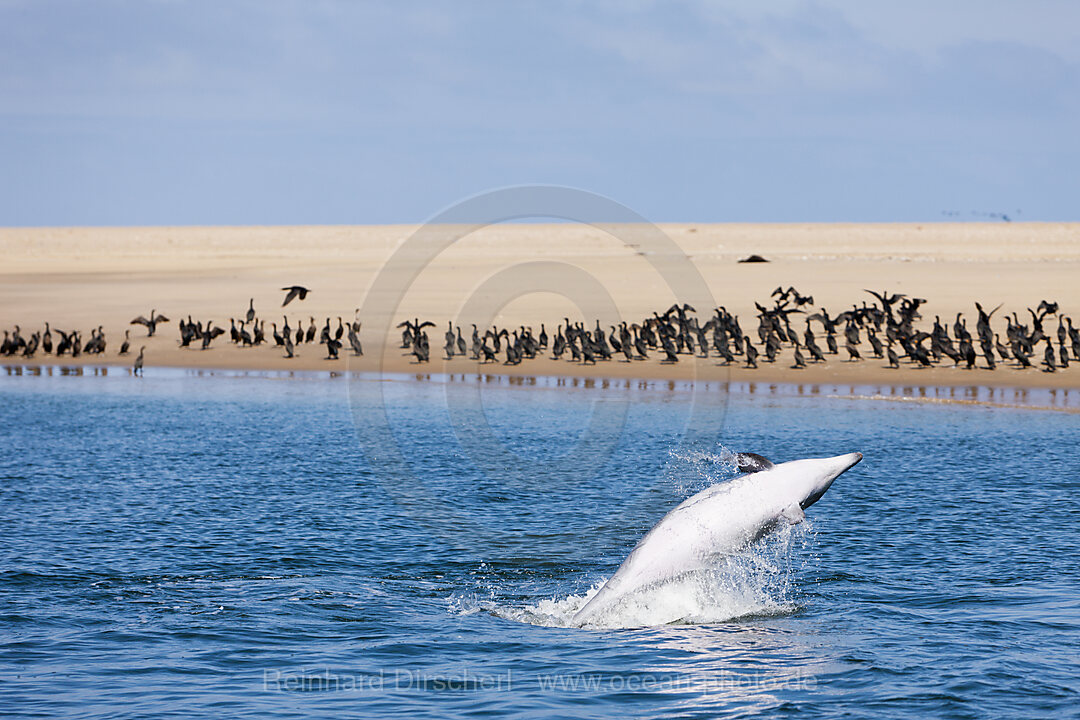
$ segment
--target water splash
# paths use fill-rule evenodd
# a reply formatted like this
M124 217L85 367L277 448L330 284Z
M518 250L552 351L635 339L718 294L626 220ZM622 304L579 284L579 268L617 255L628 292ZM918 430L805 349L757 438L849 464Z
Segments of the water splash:
M797 590L792 578L798 569L793 559L799 549L807 544L812 533L808 522L797 526L785 526L741 552L718 558L708 567L630 594L595 618L586 628L632 628L674 624L703 624L724 622L747 617L787 615L798 611ZM490 598L455 599L454 610L460 614L487 612L509 620L547 627L580 627L572 621L575 615L603 585L606 579L595 583L586 593L547 598L521 608Z
M792 614L799 609L794 577L798 570L795 558L811 541L813 533L811 522L794 526L784 525L760 540L735 553L716 557L707 567L637 591L601 613L585 626L589 628L629 628L676 624L700 624L725 622L741 618ZM486 598L456 599L453 609L460 614L487 612L503 618L535 625L553 627L579 627L573 621L574 616L603 586L606 579L596 583L585 593L551 597L522 607L498 601L492 592ZM717 453L697 450L672 452L672 475L678 478L677 494L689 495L711 485L730 480L738 474L734 453L722 446Z
M712 485L728 481L739 475L736 453L719 444L718 449L714 451L696 449L674 448L669 451L670 462L666 469L666 475L672 479L675 490L681 495L689 496Z

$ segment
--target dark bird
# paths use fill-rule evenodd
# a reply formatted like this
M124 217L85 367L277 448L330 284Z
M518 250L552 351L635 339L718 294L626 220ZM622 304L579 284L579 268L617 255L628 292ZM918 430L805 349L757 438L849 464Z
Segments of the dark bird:
M253 305L253 298L251 298L249 302L249 308L246 314L246 322L250 324L255 318L255 313Z
M141 315L132 320L129 324L140 324L145 326L148 330L148 337L154 336L156 330L157 324L168 322L170 319L163 315L159 315L152 309L149 320Z
M445 343L444 344L444 350L448 359L453 357L456 346L456 338L453 329L452 321L448 321L448 328L444 336Z
M744 336L744 343L746 351L746 367L758 368L757 359L759 352L751 343L749 336Z
M1008 362L1010 356L1008 348L1001 342L998 334L994 332L994 338L995 348L1002 361Z
M1052 344L1048 340L1044 355L1044 372L1056 372L1055 355Z
M310 290L302 286L297 286L282 287L282 291L287 291L282 307L286 306L294 299L299 298L301 301L305 299Z
M363 356L363 351L362 346L358 335L361 323L357 322L350 325L348 329L348 339L355 356Z
M209 349L211 343L215 339L226 332L223 328L213 327L212 321L208 321L201 335L202 339L201 350L205 350Z
M143 369L144 363L144 356L145 346L140 348L140 352L134 363L133 368L133 374L137 376L141 375Z
M883 347L881 342L876 335L872 327L868 331L868 338L872 348L875 358L883 358Z
M1058 311L1059 307L1058 303L1045 300L1042 300L1037 308L1040 320L1048 314L1054 314Z
M806 363L803 356L800 351L799 347L797 345L794 350L794 362L793 369L800 369L806 367Z

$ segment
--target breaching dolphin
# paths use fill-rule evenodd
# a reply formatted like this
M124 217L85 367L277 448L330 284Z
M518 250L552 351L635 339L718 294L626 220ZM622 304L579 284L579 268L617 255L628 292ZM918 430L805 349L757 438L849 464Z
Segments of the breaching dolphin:
M690 497L668 513L639 542L615 573L575 615L572 622L579 625L587 623L631 593L707 566L712 558L738 550L757 539L782 522L797 523L804 519L804 510L821 498L836 478L859 462L864 455L855 452L834 457L797 460L775 465L761 456L747 453L736 455L737 466L745 473L728 482L716 484Z

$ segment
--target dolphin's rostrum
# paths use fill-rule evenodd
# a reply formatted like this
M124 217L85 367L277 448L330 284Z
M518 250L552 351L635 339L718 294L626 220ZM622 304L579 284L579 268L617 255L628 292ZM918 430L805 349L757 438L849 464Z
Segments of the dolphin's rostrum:
M820 499L836 478L861 460L863 454L856 452L834 457L797 460L775 465L759 455L743 454L737 456L740 469L748 472L728 482L716 484L692 496L672 510L644 536L611 578L574 616L573 623L579 625L590 623L631 593L707 566L713 557L735 551L761 537L781 522L798 523L805 518L803 511Z

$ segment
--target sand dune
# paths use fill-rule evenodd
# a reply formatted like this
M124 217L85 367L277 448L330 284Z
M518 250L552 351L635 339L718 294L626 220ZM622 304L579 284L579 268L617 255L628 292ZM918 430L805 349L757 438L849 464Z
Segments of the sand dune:
M600 315L606 328L620 317L635 321L678 300L692 302L707 315L713 302L739 315L744 329L754 335L754 300L765 302L774 287L793 285L833 313L873 300L864 287L926 298L923 314L928 326L936 313L949 321L963 311L974 328L974 300L1012 312L1030 322L1025 309L1043 299L1058 300L1064 313L1080 317L1080 224L954 224L912 225L661 225L670 246L657 245L649 228L529 224L492 226L469 232L429 263L418 256L462 228L429 229L418 242L415 227L120 228L0 229L0 327L22 326L24 335L48 322L54 327L84 331L102 325L109 341L105 355L58 359L38 353L28 364L131 364L115 355L128 328L135 351L145 345L147 366L411 372L475 372L478 364L463 358L439 361L446 323L464 324L493 322L501 327L556 325L564 316L591 324ZM888 370L883 361L841 362L840 356L802 370L792 370L789 349L777 363L754 370L719 366L716 359L684 359L674 366L648 361L598 363L594 368L540 358L515 367L484 365L484 373L732 380L1080 388L1080 363L1054 374L1000 366L996 371L950 368ZM242 318L251 297L269 332L286 312L291 324L352 319L359 308L365 357L330 361L318 344L301 346L291 361L274 347L238 348L220 337L209 351L178 348L176 320L189 316L229 328L229 317ZM433 320L431 364L419 367L398 349L398 330L385 339L377 329L413 317ZM153 309L172 318L153 339L128 321ZM313 289L310 296L283 309L281 287L297 283ZM735 261L754 252L766 256L768 264L739 264ZM399 292L370 296L374 281Z

